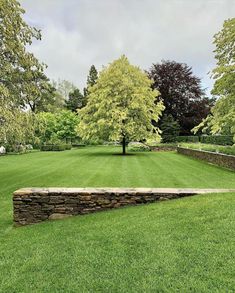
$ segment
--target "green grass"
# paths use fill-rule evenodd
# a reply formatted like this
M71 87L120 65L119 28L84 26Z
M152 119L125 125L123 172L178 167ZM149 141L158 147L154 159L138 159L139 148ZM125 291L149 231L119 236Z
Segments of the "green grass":
M143 206L131 207L57 221L51 221L15 229L12 225L12 192L20 187L41 186L106 186L143 187L186 187L209 188L235 188L235 173L173 152L147 152L123 157L116 155L121 149L113 147L89 147L65 152L43 152L1 157L0 164L0 292L120 292L233 292L235 288L235 243L234 239L235 229L235 194L219 194L198 196Z

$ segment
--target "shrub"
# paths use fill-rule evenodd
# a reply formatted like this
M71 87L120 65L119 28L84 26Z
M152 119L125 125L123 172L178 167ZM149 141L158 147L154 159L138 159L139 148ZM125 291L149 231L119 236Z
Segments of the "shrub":
M197 136L164 136L163 139L163 143L185 142L199 142L199 137Z
M142 143L138 142L133 142L129 143L128 147L129 151L138 152L150 151L151 150L150 147Z
M69 144L61 144L59 145L42 145L40 149L42 151L62 151L69 150L71 149L71 145Z
M26 147L26 150L33 150L33 146L30 144L28 144L24 147Z
M233 145L233 136L229 135L205 135L200 137L200 142L203 143L209 144L224 145Z

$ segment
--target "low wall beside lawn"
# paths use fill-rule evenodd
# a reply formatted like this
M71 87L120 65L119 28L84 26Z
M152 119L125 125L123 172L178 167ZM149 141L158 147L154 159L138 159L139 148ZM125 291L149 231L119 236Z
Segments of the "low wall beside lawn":
M191 149L189 148L177 147L177 152L181 154L186 155L199 159L204 160L208 162L219 166L228 168L234 170L235 170L235 156L222 154L218 153L200 150Z
M201 189L185 189L133 188L26 188L15 191L13 197L14 223L18 226L31 224L51 219L58 219L74 215L85 214L110 209L117 208L128 205L134 205L150 203L152 202L166 200L199 194L218 192L235 192L235 190Z

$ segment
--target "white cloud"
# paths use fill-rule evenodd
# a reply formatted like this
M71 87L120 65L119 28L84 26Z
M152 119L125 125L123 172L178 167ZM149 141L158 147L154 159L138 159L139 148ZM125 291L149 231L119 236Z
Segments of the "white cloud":
M110 0L21 0L22 5L27 11L25 18L30 24L42 29L43 38L41 42L35 42L31 49L38 57L48 65L47 73L52 79L63 78L72 81L81 88L85 85L87 73L92 63L99 69L122 54L126 54L130 61L144 69L148 69L152 63L158 62L162 59L169 59L187 63L193 67L193 71L201 78L203 87L211 88L212 82L207 74L214 66L212 37L221 28L224 20L235 15L235 0L229 0Z

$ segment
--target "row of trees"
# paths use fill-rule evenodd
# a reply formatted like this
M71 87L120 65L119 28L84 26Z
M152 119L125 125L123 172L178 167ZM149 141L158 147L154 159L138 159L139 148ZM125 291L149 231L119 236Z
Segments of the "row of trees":
M162 136L175 135L189 135L193 127L194 132L235 133L234 87L235 81L234 58L234 18L225 22L222 31L215 35L214 41L216 48L217 67L212 73L215 83L212 93L218 100L206 98L205 90L201 88L200 79L193 75L192 69L185 64L172 61L164 61L154 64L148 71L144 72L137 67L131 65L125 56L123 56L98 73L94 65L91 66L87 80L87 87L81 91L68 81L51 82L44 73L46 65L39 62L33 54L27 51L26 47L32 43L33 39L41 40L41 32L27 25L21 16L24 12L17 0L0 0L0 141L9 143L18 142L25 143L33 137L39 138L41 142L62 139L66 136L80 135L84 139L122 140L124 152L126 143L130 140L143 140L151 136L157 138L160 134L159 128L163 130ZM47 136L47 128L53 129L54 135ZM62 123L65 130L61 131ZM63 122L59 123L58 118Z

